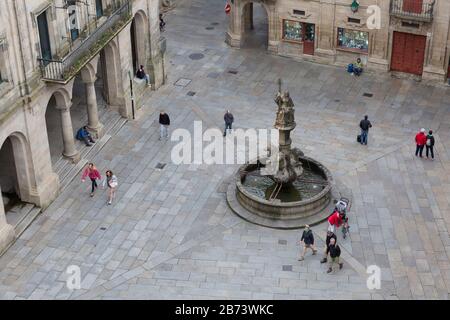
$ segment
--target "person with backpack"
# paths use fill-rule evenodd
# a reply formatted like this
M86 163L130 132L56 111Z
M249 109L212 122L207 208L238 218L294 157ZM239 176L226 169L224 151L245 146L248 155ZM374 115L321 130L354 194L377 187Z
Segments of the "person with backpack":
M314 245L314 236L312 230L311 230L309 225L305 225L305 230L303 231L300 243L303 243L304 247L303 252L299 259L297 260L302 261L303 261L307 250L309 247L312 251L313 256L314 255L318 252Z
M360 121L361 136L360 143L363 145L367 145L368 139L369 129L372 128L372 124L371 123L368 119L368 117L369 116L365 115L363 120Z
M330 256L329 265L329 269L328 267L327 273L332 273L334 264L336 264L339 266L339 270L343 268L343 263L340 262L340 258L341 252L339 245L336 243L336 239L332 238L331 237L329 244L327 248L326 254Z
M428 160L429 158L429 152L431 155L431 160L434 160L434 151L435 139L433 135L433 131L431 130L430 129L427 136L426 145L426 156Z
M416 154L415 152L416 157L420 155L421 159L423 156L423 152L424 146L425 146L427 141L427 137L425 134L426 131L423 127L418 134L417 132L415 139L416 145Z

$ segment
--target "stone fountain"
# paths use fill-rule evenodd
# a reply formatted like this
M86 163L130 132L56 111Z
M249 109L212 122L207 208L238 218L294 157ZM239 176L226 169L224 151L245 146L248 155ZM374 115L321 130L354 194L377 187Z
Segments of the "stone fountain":
M305 156L299 148L292 148L291 132L296 128L294 103L288 91L282 92L281 80L279 80L279 89L274 101L277 105L275 127L279 133L279 146L270 146L267 158L259 159L253 164L247 164L241 167L236 174L233 182L228 186L227 199L229 205L236 214L248 221L256 224L275 228L288 229L301 228L306 224L313 225L325 220L331 212L333 204L332 199L336 200L339 196L337 193L333 194L333 179L328 169L316 160Z

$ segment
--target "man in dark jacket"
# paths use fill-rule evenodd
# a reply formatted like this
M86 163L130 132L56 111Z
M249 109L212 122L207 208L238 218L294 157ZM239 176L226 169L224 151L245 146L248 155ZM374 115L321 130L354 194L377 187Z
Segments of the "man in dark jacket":
M334 239L335 243L337 241L337 237L336 236L332 231L328 230L327 233L326 240L326 244L324 252L324 256L320 263L325 263L327 262L328 252L328 248L330 244L331 239Z
M302 254L298 260L300 261L304 260L304 257L308 248L309 248L314 252L311 254L315 255L317 252L317 250L314 245L314 236L312 230L311 230L309 225L305 225L305 231L304 229L300 242L301 243L305 244L304 245L303 253Z
M361 144L363 145L367 145L368 137L369 130L372 126L371 122L368 120L368 116L366 114L364 118L364 119L360 121L361 135Z
M336 244L336 240L333 238L331 238L327 250L327 256L329 253L330 257L329 266L327 273L331 273L332 271L333 266L335 263L339 265L339 269L342 269L344 263L340 263L340 259L341 251L339 245Z
M144 67L143 65L140 65L140 67L136 73L136 77L139 79L144 80L146 81L146 85L149 86L150 84L150 79L149 75L145 72Z
M231 110L227 110L227 111L224 116L225 126L224 137L226 136L228 128L230 130L232 130L232 125L234 121L234 118L230 111Z
M96 143L95 142L91 135L88 131L86 126L85 126L81 128L80 128L77 133L76 135L76 139L82 141L87 145L85 146L92 146L91 142L92 143Z
M429 158L429 154L431 151L431 159L434 160L434 151L435 139L433 135L433 131L431 130L429 130L429 132L427 136L426 145L426 156L428 160Z
M169 115L162 111L160 114L159 118L160 130L160 136L159 140L161 140L163 138L168 138L168 128L170 124L170 120Z

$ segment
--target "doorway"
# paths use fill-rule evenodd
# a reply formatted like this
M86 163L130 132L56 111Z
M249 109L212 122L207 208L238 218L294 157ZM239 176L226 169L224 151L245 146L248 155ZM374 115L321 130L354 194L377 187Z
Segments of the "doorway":
M268 45L268 35L269 31L268 18L268 14L266 8L262 4L254 2L246 4L243 9L241 27L242 25L242 48L263 49L267 49Z
M400 32L394 32L391 62L391 70L408 73L416 75L422 75L423 71L426 45L426 36L412 34Z

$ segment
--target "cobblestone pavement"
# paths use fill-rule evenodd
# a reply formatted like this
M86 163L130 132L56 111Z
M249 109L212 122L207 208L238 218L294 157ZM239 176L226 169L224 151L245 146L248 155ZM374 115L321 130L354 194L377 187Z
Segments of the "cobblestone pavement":
M269 55L257 48L238 50L228 48L224 42L227 19L223 12L223 0L185 0L166 16L170 71L168 84L156 92L149 92L142 115L137 121L128 123L93 160L103 172L108 167L117 174L120 184L117 202L107 207L105 191L100 191L93 199L89 198L88 185L81 185L77 178L0 259L0 299L215 299L219 298L252 299L447 299L450 287L450 205L450 92L448 87L434 87L408 80L393 79L386 75L366 74L356 80L340 68L306 63ZM205 127L222 127L223 111L230 107L240 128L267 128L273 126L275 106L273 99L279 77L283 77L296 105L297 128L294 132L294 143L309 155L322 161L340 182L352 191L351 239L340 241L343 251L344 269L329 275L319 262L320 256L307 256L305 261L297 262L299 231L279 231L255 226L241 220L227 208L224 191L237 166L173 165L170 160L171 142L158 141L157 115L163 107L172 117L172 127L193 130L193 120L202 120ZM414 158L414 134L421 127L436 129L437 160L433 162ZM367 148L355 143L358 121L367 112L374 125ZM366 267L374 263L382 268L382 290L369 291L366 286ZM77 264L82 270L82 290L70 291L66 288L66 267ZM313 227L321 248L324 225ZM173 85L180 77L193 80L185 87ZM195 52L205 56L197 61L188 57ZM158 163L168 163L163 170L154 169ZM371 98L362 96L366 92L374 94Z

